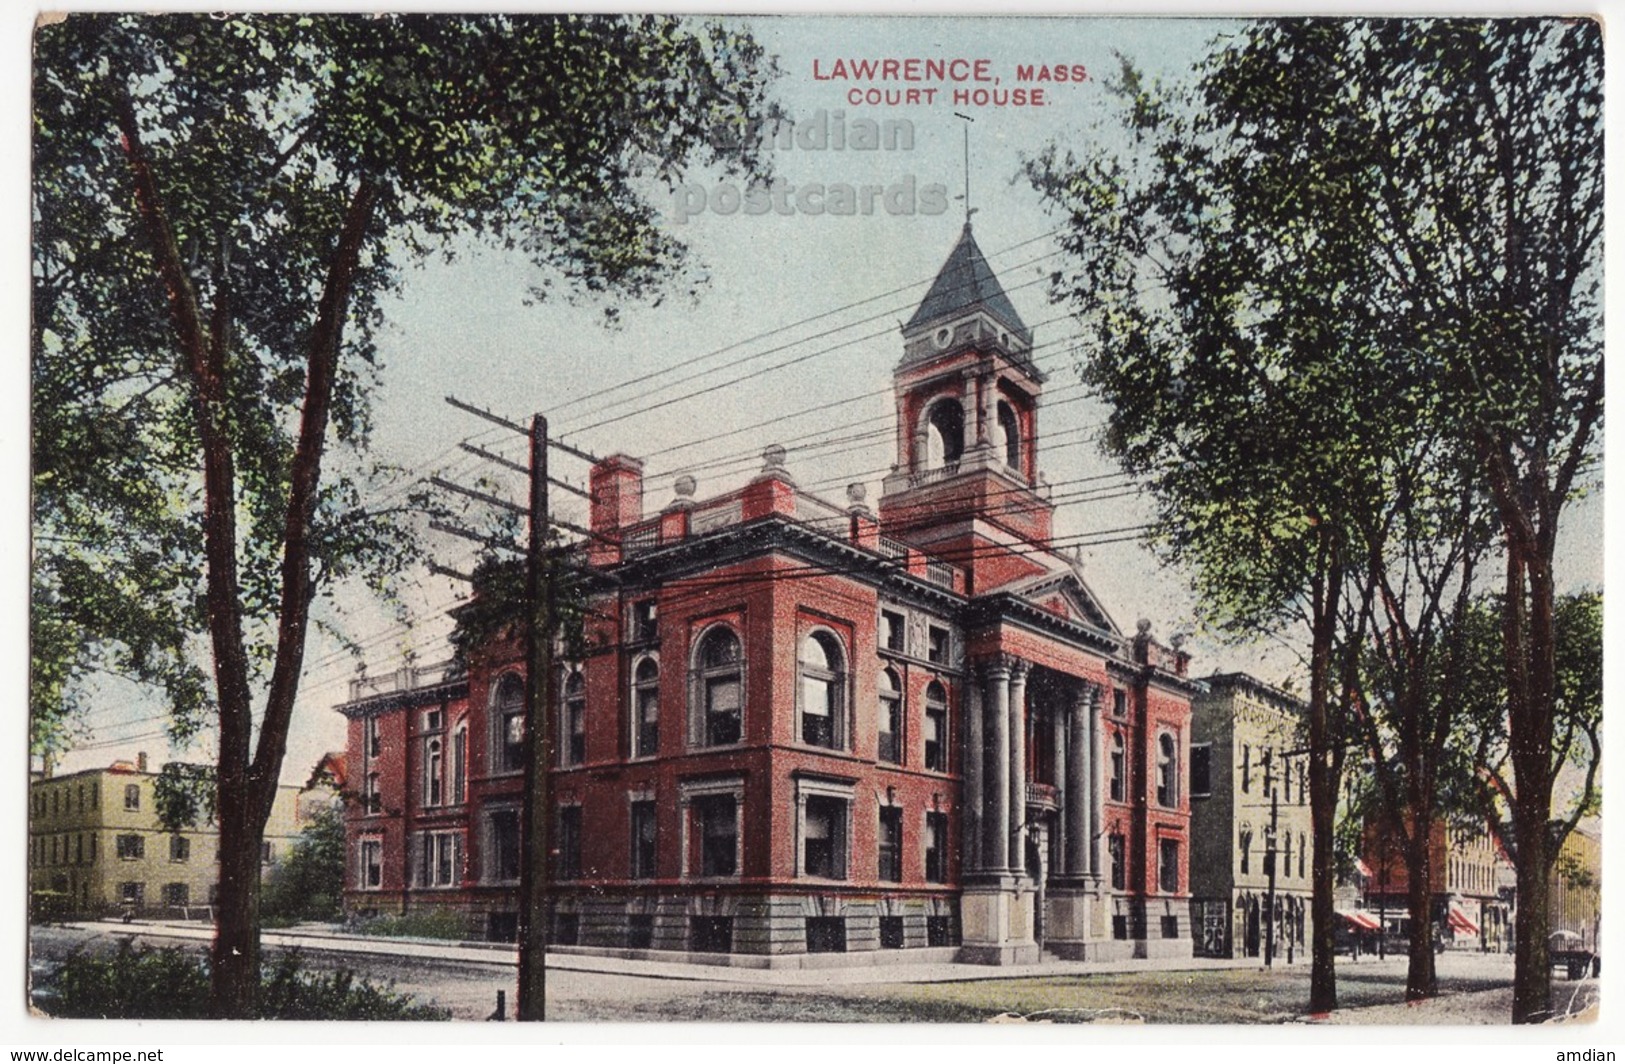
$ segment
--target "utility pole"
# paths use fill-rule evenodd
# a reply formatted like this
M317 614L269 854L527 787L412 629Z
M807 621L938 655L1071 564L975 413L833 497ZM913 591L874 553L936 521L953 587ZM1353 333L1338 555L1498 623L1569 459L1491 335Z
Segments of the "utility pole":
M526 724L523 738L524 774L518 950L518 993L516 1017L519 1021L545 1021L546 952L550 854L551 722L557 718L554 710L553 657L555 622L553 570L547 558L548 495L546 418L537 414L530 425L529 514L526 589Z

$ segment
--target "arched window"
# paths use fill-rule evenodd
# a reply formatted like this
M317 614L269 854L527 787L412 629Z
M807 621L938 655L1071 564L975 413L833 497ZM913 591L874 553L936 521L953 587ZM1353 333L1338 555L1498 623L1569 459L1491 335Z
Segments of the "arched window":
M927 688L925 694L925 718L924 759L925 767L930 771L946 772L948 767L947 693L941 682L933 681Z
M742 736L742 656L739 640L732 630L722 626L716 626L707 631L701 640L695 658L695 691L691 724L691 742L697 746L729 745L739 742Z
M1165 733L1159 737L1157 802L1162 806L1172 808L1178 806L1178 763L1176 741L1172 735Z
M635 756L642 757L654 756L658 752L659 738L659 666L653 658L643 658L635 669L633 685Z
M880 672L877 685L879 701L878 724L878 757L880 761L891 763L902 763L902 700L899 680L895 672L888 668Z
M491 720L491 763L493 773L510 773L523 771L524 707L525 697L523 680L517 673L506 673L499 681L493 693Z
M1124 741L1120 732L1112 735L1110 762L1109 793L1112 800L1121 802L1125 800L1125 771L1126 767Z
M579 765L584 762L585 748L585 721L586 695L584 677L580 671L571 672L565 681L563 702L564 708L563 721L565 734L561 738L561 762L566 765Z
M999 449L1007 465L1014 469L1021 469L1021 436L1018 418L1014 410L1008 402L1002 400L997 403L997 420L999 435Z
M801 642L799 658L800 690L800 738L804 743L829 748L844 747L844 700L845 676L840 642L830 632L820 631L809 634Z
M942 399L932 405L927 416L927 468L935 469L956 467L963 453L964 441L964 411L957 399Z

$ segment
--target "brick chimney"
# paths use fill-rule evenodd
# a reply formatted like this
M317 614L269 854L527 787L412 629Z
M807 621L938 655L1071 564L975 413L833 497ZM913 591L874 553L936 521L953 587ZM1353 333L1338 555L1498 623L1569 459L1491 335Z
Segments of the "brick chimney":
M601 460L593 466L590 475L590 487L592 496L590 528L595 533L612 537L617 530L639 523L643 515L643 461L621 454L615 454Z

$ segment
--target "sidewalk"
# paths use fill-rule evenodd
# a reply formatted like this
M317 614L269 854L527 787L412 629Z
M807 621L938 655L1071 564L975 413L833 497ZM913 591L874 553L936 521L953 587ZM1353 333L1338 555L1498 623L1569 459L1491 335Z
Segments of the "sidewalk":
M1258 958L1224 959L1194 958L1075 961L1051 960L1037 964L996 967L948 963L854 964L815 968L750 968L672 961L659 961L550 951L546 960L549 969L686 981L781 987L851 986L856 984L973 982L1060 976L1264 968ZM418 958L488 967L517 967L517 955L512 944L366 936L340 932L324 925L301 925L293 928L261 932L261 941L266 947L397 958ZM110 920L72 925L111 934L136 934L148 937L198 941L210 941L213 933L208 924L139 920L128 923ZM1404 966L1403 956L1384 959L1362 958L1357 967ZM1307 957L1299 956L1291 966L1278 957L1273 968L1284 973L1308 968Z

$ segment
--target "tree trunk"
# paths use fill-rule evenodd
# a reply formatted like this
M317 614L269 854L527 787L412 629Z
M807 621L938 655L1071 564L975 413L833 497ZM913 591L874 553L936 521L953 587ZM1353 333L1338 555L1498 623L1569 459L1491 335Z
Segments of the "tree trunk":
M1331 578L1330 549L1323 534L1320 545L1321 558L1313 592L1313 623L1310 669L1309 774L1313 848L1312 857L1312 920L1310 1013L1329 1013L1337 1007L1335 964L1334 858L1333 845L1341 749L1333 749L1329 710L1331 662L1336 619L1338 582Z
M254 1018L260 979L259 908L263 819L254 815L252 801L244 778L231 781L222 780L218 789L217 814L219 825L219 882L215 935L211 951L211 1002L213 1015L219 1018Z
M1431 815L1419 815L1413 818L1411 833L1405 848L1407 871L1407 894L1410 916L1408 966L1405 997L1408 1002L1436 996L1435 940L1432 917L1433 888L1429 852L1431 848L1432 820Z
M1550 959L1548 937L1549 929L1547 852L1544 823L1535 831L1524 837L1520 823L1519 861L1517 867L1517 906L1514 919L1515 961L1512 1022L1516 1024L1541 1023L1551 1017Z

